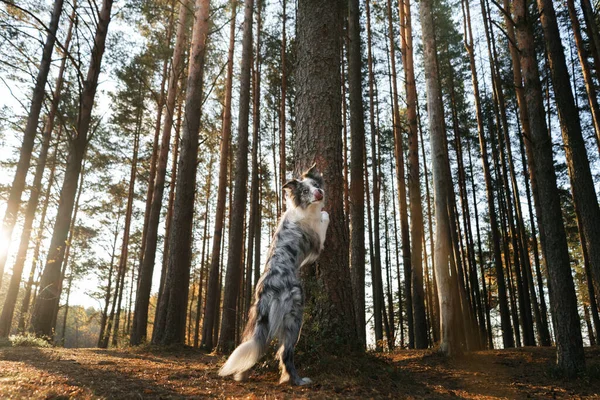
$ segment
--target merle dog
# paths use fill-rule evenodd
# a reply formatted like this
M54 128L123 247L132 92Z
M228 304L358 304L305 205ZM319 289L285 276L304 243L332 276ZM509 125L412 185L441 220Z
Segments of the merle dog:
M221 376L234 375L234 379L240 381L245 379L249 370L261 357L272 340L276 338L280 346L277 355L280 361L281 374L280 383L289 382L295 385L304 385L312 382L309 378L300 378L294 364L294 347L299 337L302 321L304 297L298 271L302 266L315 262L323 248L329 220L329 214L323 210L324 193L322 189L323 180L314 165L299 178L292 180L285 184L287 210L281 218L270 247L266 262L265 270L257 284L255 291L255 301L249 313L249 319L244 332L243 341L234 351L219 372Z

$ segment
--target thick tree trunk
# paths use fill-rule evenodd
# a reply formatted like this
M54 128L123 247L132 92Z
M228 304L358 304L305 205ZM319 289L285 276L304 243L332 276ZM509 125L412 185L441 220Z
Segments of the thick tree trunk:
M326 209L329 213L331 222L329 226L325 247L316 266L307 266L303 272L307 296L303 342L318 343L324 351L338 352L342 349L362 349L356 330L350 274L348 263L348 235L344 219L343 202L343 179L341 123L340 57L343 9L341 0L325 2L317 0L301 0L298 5L297 22L298 61L297 68L297 133L294 145L295 175L299 174L314 162L327 179L324 189L326 198ZM325 303L321 302L324 297L328 299Z
M531 128L531 138L525 138L525 144L532 147L533 158L528 160L531 172L532 164L537 172L538 194L537 199L541 213L538 217L543 228L543 245L549 278L551 308L554 320L557 345L558 367L569 375L574 375L585 366L580 325L577 310L577 302L571 273L568 249L562 218L556 218L561 215L560 201L557 188L552 152L552 145L545 120L542 93L535 53L533 34L528 15L526 0L516 0L512 3L520 53L528 115Z
M25 187L27 173L29 169L34 143L39 121L39 117L44 100L45 88L51 64L52 54L56 40L56 34L59 26L59 22L63 7L63 0L55 0L45 43L43 48L42 57L36 79L36 83L34 87L22 144L15 174L10 190L2 228L3 236L2 240L7 243L11 243L11 238L18 216L22 193ZM0 286L2 283L8 252L9 246L2 246L0 249Z
M453 355L461 352L461 346L457 334L459 317L456 315L460 299L454 297L456 292L452 288L453 283L450 274L450 259L451 245L449 211L450 206L448 184L451 180L447 159L448 153L445 136L442 97L437 63L432 5L432 0L422 0L419 4L424 48L424 60L426 75L427 97L433 163L436 227L435 265L437 278L437 289L439 296L441 319L440 323L441 333L440 350L446 354Z
M104 0L98 14L98 23L91 55L87 78L84 82L79 116L77 121L76 130L70 144L70 150L52 239L48 253L46 265L40 281L41 290L35 302L32 318L32 329L38 336L52 336L52 328L53 310L56 298L60 296L61 265L63 260L66 239L68 234L75 197L84 154L87 146L92 111L105 44L113 0Z
M225 208L227 185L227 172L231 132L231 102L233 67L233 58L235 42L235 24L237 1L231 0L231 16L227 73L225 87L225 100L224 104L222 133L220 149L219 180L217 194L217 204L216 208L211 261L207 286L206 303L204 314L202 341L201 346L211 352L213 348L213 333L217 317L220 293L219 280L219 270Z
M196 0L195 9L195 19L190 50L183 130L181 138L181 150L178 166L178 174L176 184L176 195L174 203L174 212L169 245L169 256L167 268L167 289L163 295L168 297L168 305L165 332L161 344L182 344L184 340L189 284L189 278L191 262L191 244L193 239L192 224L194 212L194 203L196 180L198 144L202 103L204 68L204 63L206 48L206 42L209 31L209 18L210 0Z

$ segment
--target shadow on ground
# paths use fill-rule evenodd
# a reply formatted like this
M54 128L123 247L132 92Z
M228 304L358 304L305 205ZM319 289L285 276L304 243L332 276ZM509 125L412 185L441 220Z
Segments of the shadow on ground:
M225 358L192 349L166 350L152 348L113 350L87 349L0 348L0 397L25 398L248 398L347 398L468 399L519 398L600 398L600 383L594 371L600 371L600 348L586 349L589 373L575 380L560 379L553 366L556 351L552 348L528 348L509 350L475 352L451 360L430 350L403 350L388 354L347 355L321 357L300 353L296 356L301 375L311 377L315 383L307 387L293 387L277 384L279 374L272 354L268 354L253 370L248 381L241 383L219 377L216 373Z

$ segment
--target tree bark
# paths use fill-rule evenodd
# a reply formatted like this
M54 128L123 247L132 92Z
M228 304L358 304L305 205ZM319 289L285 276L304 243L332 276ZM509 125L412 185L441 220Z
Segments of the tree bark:
M371 37L370 12L370 1L366 1L368 43L369 90L371 145L372 172L373 212L373 238L371 272L373 299L374 329L375 333L376 349L382 351L381 344L383 339L382 310L383 306L381 297L379 294L382 290L380 243L379 214L379 191L377 167L377 140L379 133L375 124L375 97L374 90L375 80L373 72L373 63Z
M116 318L114 323L113 346L117 346L118 335L118 331L120 323L120 317L121 305L124 289L124 280L127 269L127 263L129 252L129 241L133 208L133 203L135 191L135 184L137 173L137 163L141 130L143 107L139 107L138 116L137 115L138 125L136 135L134 139L134 147L133 152L127 203L125 217L124 230L119 261L118 271L118 278L120 281L118 284L120 288L118 297Z
M178 90L178 84L183 68L183 55L184 47L187 41L186 36L187 26L186 22L189 10L188 6L189 2L183 2L180 6L177 26L176 42L173 54L167 94L166 111L162 134L151 205L148 219L143 258L139 268L140 274L130 341L130 345L138 345L146 340L148 317L148 311L158 236L158 228L163 200L164 189L171 134L174 116L176 97ZM160 331L155 329L154 334Z
M557 360L559 368L569 375L574 375L585 366L579 319L577 311L577 303L570 266L567 242L562 218L556 218L561 214L561 210L552 155L552 144L548 134L545 118L541 86L535 53L533 34L525 0L513 0L514 18L520 52L528 114L531 130L531 138L525 138L525 144L532 147L533 158L528 160L531 172L533 165L537 173L538 193L537 199L541 213L538 217L543 228L543 248L548 269L551 307L554 319L557 348Z
M246 212L247 198L248 168L248 130L250 98L250 74L252 58L252 44L253 16L254 0L244 0L244 22L240 79L240 91L238 129L238 143L237 147L233 205L230 212L231 226L230 230L226 277L221 326L218 348L221 352L227 353L235 349L235 325L242 265L244 222Z
M294 145L295 171L297 176L315 161L319 171L327 178L324 188L326 199L326 209L329 213L331 221L323 251L316 266L307 266L302 273L305 283L307 301L302 342L318 343L322 350L339 352L341 348L357 350L361 347L356 328L350 274L348 263L348 238L343 208L343 181L341 119L340 58L343 3L339 0L324 2L317 0L303 0L298 3L297 22L298 63L296 72L297 84L297 132Z
M408 146L409 152L408 181L410 201L410 214L411 224L410 237L412 238L411 263L413 270L412 278L415 345L416 349L423 349L428 347L425 305L425 297L423 287L422 247L423 239L423 214L421 196L417 117L417 96L415 80L413 55L412 18L410 0L405 0L400 3L404 10L404 21L401 21L402 52L405 71L408 130Z
M282 0L282 24L281 59L281 87L280 110L280 143L279 178L281 183L281 187L283 187L287 181L286 176L286 107L287 78L286 69L286 47L287 43L286 32L286 27L287 13L286 0ZM285 197L281 195L281 214L285 213L286 206L285 201Z
M469 57L476 110L476 115L481 156L485 182L492 240L494 260L498 290L498 299L500 311L502 336L504 348L514 347L514 341L510 319L503 268L497 217L494 201L494 192L487 149L484 126L484 119L482 110L481 99L479 92L479 83L475 60L469 5L465 2L468 38L465 44Z
M211 261L210 265L203 326L202 341L201 346L208 351L212 351L213 347L213 334L214 328L217 318L218 299L220 295L219 283L219 270L225 208L227 185L227 169L228 163L231 132L231 102L233 67L233 58L235 42L235 23L237 2L233 0L230 2L232 14L230 28L229 47L227 73L225 88L225 100L224 104L222 134L220 149L219 180L217 194L217 204L216 208Z
M362 347L366 347L365 292L365 257L364 216L364 180L363 167L365 134L364 119L364 112L362 98L362 57L360 31L359 0L351 0L348 4L348 31L349 35L348 56L348 78L350 106L351 151L350 172L351 176L350 199L350 217L351 227L350 236L351 240L350 245L352 279L354 294L354 303L356 318L357 333Z
M448 182L451 182L450 174L448 170L447 155L448 151L445 136L442 97L437 63L432 5L432 0L421 0L419 4L424 48L424 60L426 75L427 99L433 163L436 228L435 264L441 316L440 326L441 334L440 350L444 353L450 355L461 353L460 343L457 336L458 328L457 324L458 320L456 313L459 299L455 298L450 275L450 265L449 261L451 249Z
M596 69L596 78L600 80L600 36L599 29L596 22L594 18L594 11L590 0L581 0L581 6L585 22L590 43L590 51L592 55Z
M209 31L209 16L210 0L196 0L195 9L195 18L190 51L183 130L181 138L181 150L178 166L178 174L176 184L176 193L172 226L172 233L170 237L167 282L167 290L164 295L168 296L168 306L165 331L160 344L183 344L184 339L189 286L189 280L191 261L191 245L193 237L192 226L194 211L194 203L196 180L198 144L202 103L204 68L204 63L206 48L206 42Z
M581 67L589 103L594 129L596 133L596 141L599 153L600 153L600 107L598 103L598 99L596 89L593 80L590 66L586 54L577 13L575 9L574 0L567 0L567 5L570 18L576 46ZM590 39L592 46L596 44ZM596 65L596 68L600 68L600 65Z
M546 0L538 0L537 3L545 40L556 103L558 111L571 185L571 189L575 207L580 218L582 229L582 238L586 243L593 277L596 285L600 285L600 208L596 194L593 179L582 133L578 109L575 102L571 88L569 76L553 4ZM569 367L564 366L573 372L574 366ZM572 358L571 363L576 360Z
M405 281L405 289L406 307L408 328L409 348L414 348L414 337L413 304L411 283L413 273L412 269L408 217L408 211L406 191L405 174L404 147L400 123L400 111L399 111L396 67L394 35L392 21L392 13L391 0L388 0L387 5L388 33L390 44L390 49L392 92L393 116L394 146L394 153L396 160L396 173L398 189L398 198L400 210L400 220L402 251Z

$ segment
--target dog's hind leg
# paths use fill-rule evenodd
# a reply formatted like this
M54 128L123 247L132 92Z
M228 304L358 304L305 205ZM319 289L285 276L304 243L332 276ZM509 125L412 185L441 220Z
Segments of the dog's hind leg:
M290 382L295 385L305 385L313 382L308 378L300 378L294 364L294 348L299 337L302 321L302 293L300 287L293 289L293 301L292 310L284 316L283 323L280 331L279 340L281 345L277 354L280 360L280 364L281 374L280 383Z

